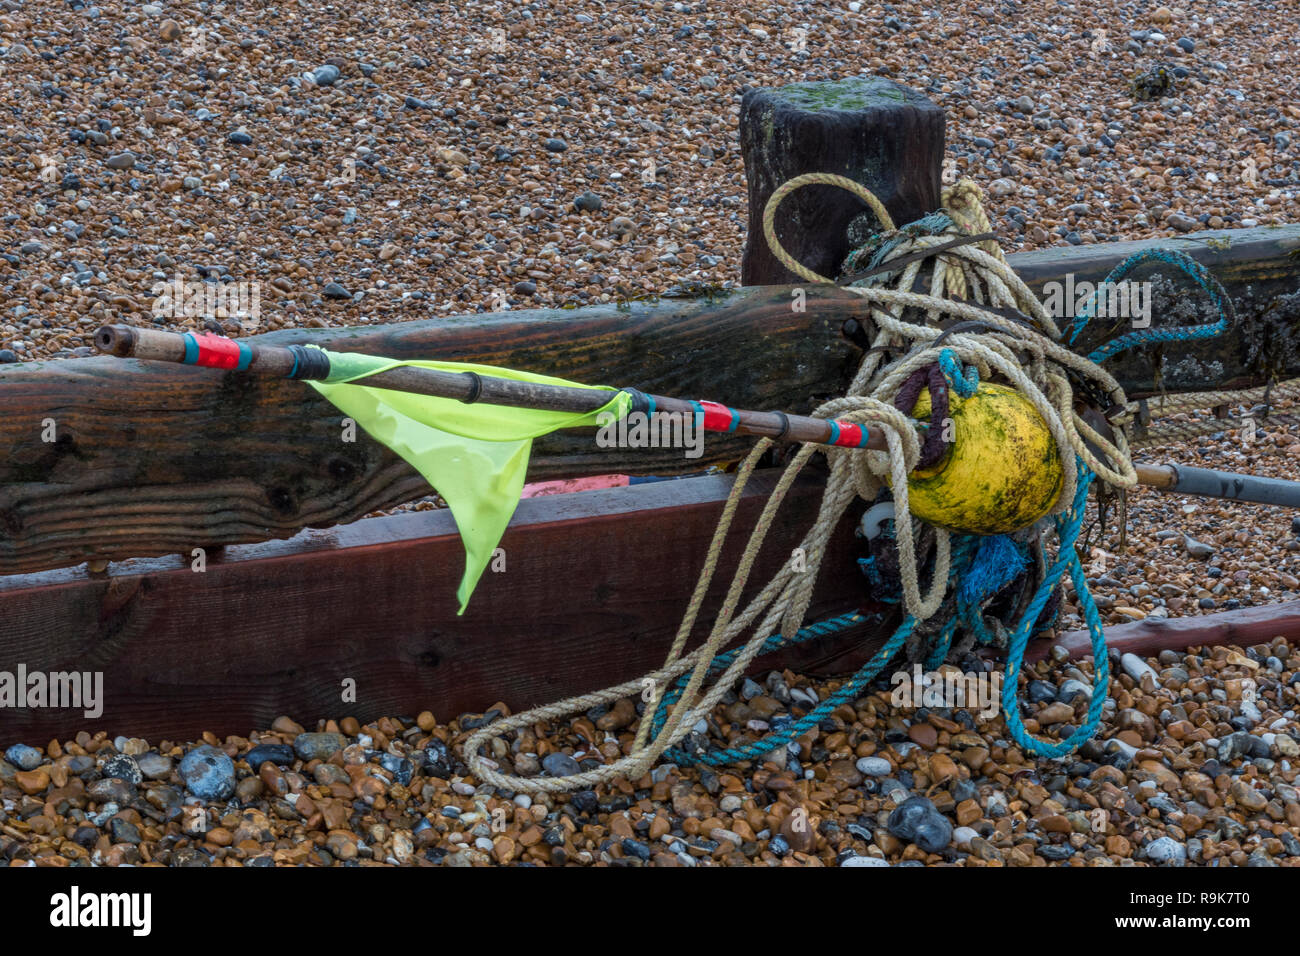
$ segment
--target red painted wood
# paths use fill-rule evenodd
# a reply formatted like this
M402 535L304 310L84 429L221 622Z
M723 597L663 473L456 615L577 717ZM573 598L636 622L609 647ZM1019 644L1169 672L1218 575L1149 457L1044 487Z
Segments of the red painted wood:
M525 499L504 539L506 571L486 574L465 616L456 617L454 595L464 556L448 511L406 513L298 535L291 540L232 547L209 557L205 573L194 573L180 556L122 562L101 577L70 569L0 578L0 671L102 671L106 710L95 722L72 710L0 709L0 743L67 738L83 728L151 737L192 738L203 732L246 734L285 712L308 726L324 717L402 715L428 709L444 719L503 701L517 709L592 690L647 672L662 663L702 562L731 479L713 476ZM1145 655L1203 644L1252 645L1280 636L1300 640L1300 601L1189 618L1118 625L1106 632L1112 648ZM876 621L851 633L762 658L756 671L785 666L804 673L842 674L854 670L879 646L891 622ZM814 520L822 485L811 476L796 483L755 569L750 594L769 578ZM831 541L812 613L820 617L849 611L865 592L856 568L850 521ZM760 473L743 499L724 563L701 620L715 612L744 539L775 481L775 473ZM1070 632L1057 639L1076 657L1089 653L1086 632ZM1053 641L1033 642L1028 659L1045 657ZM341 699L348 679L356 681L356 703Z
M503 540L505 572L486 572L464 616L457 618L454 595L463 567L463 550L448 511L418 512L365 520L283 541L229 547L197 574L178 556L122 562L97 578L75 569L0 578L0 669L103 671L106 702L103 716L94 722L71 710L0 710L0 742L65 738L83 729L152 737L191 738L203 732L245 734L286 713L308 726L320 718L354 715L363 720L430 709L442 720L504 700L515 710L588 691L645 673L662 664L704 558L731 479L711 476L524 500ZM753 594L785 560L815 517L822 484L812 475L794 486L751 580ZM813 612L826 615L850 610L862 592L848 521L831 542ZM762 659L760 670L782 665L807 670L823 662L831 673L856 667L873 646L860 633ZM701 619L706 622L719 604L733 565L776 476L759 473L741 503L729 549ZM341 699L347 679L356 681L356 704Z
M1153 656L1166 649L1179 650L1200 645L1249 646L1268 642L1280 636L1291 641L1300 640L1300 600L1253 607L1193 617L1144 620L1105 628L1108 646L1122 653L1132 653L1142 656ZM1091 655L1090 637L1086 630L1064 632L1057 641L1038 641L1031 644L1025 656L1034 662L1047 656L1053 643L1063 645L1074 659Z

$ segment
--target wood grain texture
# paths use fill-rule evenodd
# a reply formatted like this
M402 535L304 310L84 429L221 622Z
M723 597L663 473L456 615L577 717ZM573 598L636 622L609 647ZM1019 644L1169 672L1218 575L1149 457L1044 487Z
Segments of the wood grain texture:
M743 285L775 285L799 281L772 254L764 237L762 219L769 197L786 181L810 172L840 174L864 185L879 198L898 225L916 220L939 205L945 126L944 111L922 94L887 79L855 77L835 82L796 83L782 88L750 90L742 100L739 129L748 187L749 221L740 271ZM847 226L864 213L874 222L863 201L836 186L806 186L787 197L776 214L776 233L789 255L818 274L833 279L850 248Z
M1154 248L1174 249L1207 266L1228 291L1239 322L1228 335L1153 349L1141 349L1119 354L1105 364L1134 398L1153 393L1162 385L1170 391L1193 391L1255 384L1272 378L1285 379L1300 375L1300 237L1300 225L1200 232L1165 239L1073 246L1008 257L1014 269L1039 295L1048 282L1064 283L1072 273L1076 281L1098 281L1128 256ZM1211 299L1180 271L1164 263L1144 264L1129 276L1132 281L1152 281L1152 328L1202 325L1218 320ZM1074 350L1084 354L1130 329L1128 318L1094 319L1081 334Z
M191 739L203 732L246 734L285 713L308 725L323 717L415 714L427 708L444 720L504 700L516 709L607 686L661 666L701 566L731 479L710 476L524 500L504 541L506 571L486 573L464 616L457 618L454 594L463 566L463 549L447 512L423 512L368 519L331 531L306 532L291 541L232 547L199 574L175 557L124 562L100 577L69 569L0 579L0 670L23 664L31 671L103 671L106 703L98 722L70 710L0 710L0 744L70 736L80 729ZM747 594L753 594L784 562L816 515L822 484L810 475L795 484L755 568ZM851 610L866 592L853 560L852 522L846 521L831 541L813 610L818 616ZM876 645L862 640L866 629L760 660L759 670L783 666L834 671L856 667ZM737 555L777 476L759 472L745 492L733 537L700 621L708 621L719 606ZM342 703L343 680L356 680L357 704Z
M246 374L106 358L0 365L0 448L0 574L58 568L98 558L116 560L294 536L299 530L341 524L431 492L424 480L395 455L363 435L344 443L339 412L302 382L256 380ZM350 329L282 331L254 338L272 344L308 343L400 358L442 357L548 373L590 384L631 385L662 394L713 399L740 407L808 412L817 399L843 393L858 353L838 333L846 318L867 316L861 299L834 287L807 287L805 311L795 312L789 287L744 288L718 299L668 299L574 310L532 310ZM1262 322L1276 337L1300 336L1300 318L1273 306L1300 284L1300 226L1183 238L1178 245L1218 270L1248 325L1206 346L1190 346L1198 375L1182 379L1168 374L1182 352L1166 349L1166 378L1175 390L1254 381L1260 370L1248 360ZM686 459L678 449L599 449L591 431L557 434L535 442L530 481L602 474L680 474L740 458L752 439L710 435L702 458ZM1011 256L1011 263L1036 289L1072 271L1079 280L1098 281L1125 256L1148 244L1120 243ZM1138 355L1116 363L1123 384L1136 396L1155 389L1150 363ZM1283 359L1282 376L1300 375L1297 353L1270 347L1266 354ZM1083 335L1083 348L1090 348L1103 331L1100 324ZM55 422L56 442L42 441L45 421Z
M0 367L6 415L0 417L0 440L8 451L0 467L0 574L57 567L99 557L113 560L293 535L303 528L337 524L431 493L428 484L396 455L359 432L356 442L344 442L341 413L305 384L174 365L104 357ZM301 342L398 358L442 357L551 373L584 383L630 385L667 395L734 396L731 403L758 408L808 409L814 394L832 394L850 368L852 351L837 335L844 318L868 314L861 302L849 302L836 290L812 291L806 313L793 312L788 289L745 289L718 301L674 300L577 310L537 310L357 329L280 332L254 338L273 345ZM529 478L535 480L605 473L669 474L699 471L709 463L741 458L753 439L721 436L707 440L707 460L687 459L681 449L612 450L598 447L592 429L551 435L535 443ZM44 423L54 420L58 441L43 442Z
M1154 657L1164 650L1181 651L1190 646L1249 646L1269 643L1278 636L1292 642L1300 639L1300 600L1189 617L1162 619L1150 619L1104 628L1108 646L1119 653L1133 653L1143 657ZM1053 643L1063 646L1073 659L1092 655L1088 631L1063 632L1056 642L1042 641L1031 644L1025 659L1032 661L1040 660L1048 654Z

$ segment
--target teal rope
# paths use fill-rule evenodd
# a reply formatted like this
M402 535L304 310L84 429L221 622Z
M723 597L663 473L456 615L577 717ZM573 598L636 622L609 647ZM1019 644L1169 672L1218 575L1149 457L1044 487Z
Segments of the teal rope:
M1079 475L1074 502L1066 516L1055 521L1060 544L1057 559L1048 571L1010 639L1001 701L1009 734L1023 749L1039 757L1060 757L1095 735L1109 682L1108 653L1098 610L1088 590L1086 578L1074 546L1082 528L1088 489L1095 475L1077 458ZM1094 661L1094 690L1087 721L1060 744L1036 739L1025 730L1018 709L1018 681L1027 644L1048 600L1068 568L1090 631ZM750 761L797 740L843 704L857 699L902 647L919 622L909 614L886 643L845 685L802 717L754 742L740 747L718 748L696 756L676 747L667 749L665 757L681 766L700 764L719 766ZM935 670L943 663L959 625L974 633L982 644L995 640L983 620L982 605L1007 583L991 579L992 593L966 597L938 633L926 659L926 669ZM760 653L767 653L845 630L865 619L856 611L804 627L787 641L780 633L766 639ZM968 574L983 537L975 535L955 536L949 582ZM658 703L652 721L652 736L657 735L667 720L668 708L679 700L690 675L683 675ZM725 669L736 659L736 650L716 656L708 669L711 676Z
M1005 677L1002 689L1004 719L1013 738L1021 747L1038 757L1058 757L1066 755L1093 736L1099 726L1109 684L1108 650L1099 613L1090 592L1075 545L1083 523L1088 489L1095 474L1077 459L1079 475L1075 498L1067 515L1056 519L1059 546L1058 555L1009 641ZM1041 740L1028 734L1019 713L1018 681L1026 648L1034 625L1065 570L1069 570L1089 631L1094 663L1093 693L1085 723L1059 744Z
M837 691L800 719L744 747L716 749L699 756L689 754L679 748L670 748L665 753L666 758L682 766L699 763L716 766L748 761L784 746L800 737L843 704L858 698L903 645L919 622L909 614L884 646ZM781 634L772 635L764 642L760 653L767 653L814 639L843 631L865 619L863 615L853 612L801 628L788 642ZM978 536L962 535L954 543L949 575L950 583L962 572L973 557ZM651 736L657 736L667 719L667 711L682 695L690 675L686 674L660 699L653 718ZM708 669L710 676L725 669L734 661L737 651L717 655ZM939 636L939 642L951 641L952 627L946 626ZM938 659L940 663L947 652L946 646ZM931 660L937 655L937 648L930 655ZM948 623L955 627L955 620Z
M1199 326L1167 329L1142 329L1132 331L1116 338L1094 351L1087 358L1097 364L1120 352L1136 346L1176 341L1189 341L1215 337L1227 330L1233 315L1231 303L1220 283L1203 265L1185 254L1165 249L1151 249L1135 253L1117 265L1095 291L1082 312L1075 318L1069 337L1071 345L1094 315L1099 296L1105 287L1117 283L1139 266L1149 262L1162 262L1173 266L1189 276L1211 299L1219 313L1219 321Z
M928 671L935 671L944 663L951 648L951 643L960 622L957 615L949 618L940 632L929 654L926 659L925 666Z
M1096 475L1076 456L1077 475L1076 494L1069 510L1054 520L1059 544L1057 556L1009 638L1001 704L1008 731L1019 747L1038 757L1063 757L1096 734L1109 687L1109 663L1103 625L1075 547L1084 519L1088 490ZM1045 607L1067 570L1089 630L1094 666L1093 691L1085 722L1065 739L1056 743L1035 738L1026 731L1019 710L1019 680L1026 648ZM674 747L666 751L667 758L683 766L700 763L715 766L750 761L797 740L843 704L857 699L904 644L919 622L909 614L886 643L847 683L807 714L751 744L694 755ZM1201 264L1177 251L1145 250L1123 260L1101 285L1117 283L1141 264L1154 261L1170 264L1187 274L1209 295L1219 311L1219 321L1200 326L1160 330L1135 330L1115 339L1088 355L1096 363L1137 345L1174 341L1190 341L1222 335L1233 319L1232 305L1221 285ZM956 609L935 636L926 658L927 669L937 669L946 658L959 627L974 635L982 645L996 640L984 621L983 606L1008 582L992 568L982 567L983 584L959 592ZM778 633L765 640L761 654L845 630L864 619L856 612L808 625L788 640ZM964 369L953 350L943 349L939 364L951 387L963 398L974 394L980 381L976 368ZM955 535L949 582L967 575L978 558L980 535ZM685 674L658 703L652 719L652 734L657 736L667 720L668 708L678 701L690 676ZM1099 289L1074 323L1068 339L1071 344L1094 315ZM710 676L727 668L735 659L737 650L716 656L709 666ZM874 252L870 266L883 261L902 236L894 236ZM938 217L907 226L916 232L941 231ZM866 246L851 256L849 262L864 257ZM859 559L869 572L870 559Z
M848 273L879 267L890 257L898 246L911 239L922 235L939 236L954 225L952 219L944 213L936 211L896 230L891 234L877 234L846 256L842 271ZM856 286L871 286L889 279L890 273L882 273L861 279L851 283ZM867 252L872 253L868 259Z
M684 766L699 763L716 766L747 761L785 745L801 736L844 703L858 698L864 689L893 657L916 625L915 619L909 616L884 646L835 694L820 702L814 710L785 728L744 747L718 749L697 757L673 747L665 752L665 758ZM780 634L773 635L764 642L761 653L766 653L845 630L865 619L863 615L853 612L813 624L800 630L788 641ZM661 698L653 718L651 737L658 735L667 719L667 709L680 698L690 675L684 675L670 691ZM737 651L731 651L717 656L710 664L709 674L723 670L734 661Z
M952 349L945 348L940 351L938 363L951 389L963 398L969 398L975 394L980 381L978 369L972 366L963 371L961 363Z

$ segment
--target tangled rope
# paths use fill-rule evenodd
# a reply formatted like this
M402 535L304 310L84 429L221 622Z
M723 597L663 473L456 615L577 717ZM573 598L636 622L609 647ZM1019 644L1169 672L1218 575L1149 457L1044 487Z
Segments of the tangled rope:
M1272 406L1275 401L1300 399L1300 379L1294 379L1265 386L1244 390L1216 391L1165 395L1148 402L1150 416L1163 419L1144 425L1138 423L1129 444L1133 449L1144 448L1203 437L1245 426L1247 421L1252 421L1260 428L1277 425L1292 428L1300 423L1300 416L1277 412ZM1236 405L1249 405L1253 408L1261 403L1266 407L1260 414L1234 412L1229 420L1215 418L1185 421L1166 421L1164 416ZM1130 411L1136 420L1141 411L1140 403L1130 402Z
M775 211L791 192L810 184L839 185L863 200L882 229L845 264L849 273L866 259L874 266L898 262L899 269L847 287L868 302L876 335L845 395L822 404L813 415L877 427L885 435L887 452L803 445L791 459L749 537L717 618L700 648L684 653L713 577L744 487L772 441L761 439L739 467L691 599L663 667L644 677L502 719L475 731L464 743L470 770L484 783L516 791L560 792L643 776L664 754L679 764L736 762L784 747L846 701L854 700L906 643L927 639L933 666L944 660L960 627L985 644L1000 638L1006 641L1007 667L1002 703L1009 732L1019 745L1038 756L1062 756L1095 733L1110 679L1101 622L1074 545L1082 527L1089 485L1096 478L1119 490L1137 485L1124 430L1116 427L1112 440L1088 424L1074 409L1076 386L1123 412L1128 404L1119 383L1099 365L1061 345L1062 333L1032 291L1014 274L993 240L954 242L981 236L989 230L978 187L966 180L943 192L944 211L898 230L876 196L853 180L828 174L808 174L785 183L773 193L762 215L763 231L774 255L788 270L809 282L831 282L790 257L775 235ZM982 608L1005 584L1018 546L1006 539L986 548L980 537L933 528L934 550L928 585L923 585L907 479L923 457L916 423L897 406L900 391L935 367L960 397L995 377L1027 398L1047 425L1060 457L1064 487L1049 513L1059 542L1051 565L1040 557L1038 590L1011 632L987 626ZM854 626L854 614L802 628L828 540L853 500L876 501L887 484L892 492L904 621L871 661L815 709L752 745L713 751L678 746L762 653ZM1029 736L1019 715L1017 683L1025 649L1059 583L1068 572L1092 638L1095 683L1087 720L1063 742ZM648 706L628 755L593 769L562 777L523 777L504 773L479 749L507 733L640 694ZM817 518L801 542L802 570L789 561L742 610L739 604L759 550L795 477L818 450L827 456L830 471ZM928 292L913 292L927 263L931 266ZM1044 519L1029 534L1040 539L1048 527ZM984 583L976 588L959 586L971 576ZM743 645L724 651L751 630Z

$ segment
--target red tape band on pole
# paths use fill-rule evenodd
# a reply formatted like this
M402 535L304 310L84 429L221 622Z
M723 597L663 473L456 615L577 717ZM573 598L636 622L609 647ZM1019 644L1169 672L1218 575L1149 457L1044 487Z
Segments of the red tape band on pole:
M237 341L210 333L204 333L193 337L197 351L192 364L199 366L230 370L247 368L248 347Z
M704 429L711 431L735 431L739 423L739 416L735 410L715 402L701 401L698 405L704 410Z
M847 422L840 421L834 423L838 428L838 435L833 443L838 446L849 447L865 447L869 437L869 432L860 425Z

